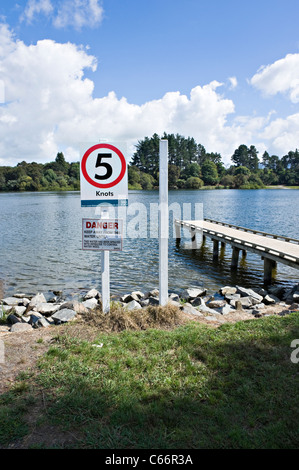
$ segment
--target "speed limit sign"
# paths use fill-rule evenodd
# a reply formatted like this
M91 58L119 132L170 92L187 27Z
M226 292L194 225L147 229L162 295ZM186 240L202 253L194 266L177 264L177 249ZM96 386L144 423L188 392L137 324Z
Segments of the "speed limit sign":
M81 188L81 207L92 207L97 206L101 203L106 202L113 205L118 205L127 206L128 202L128 181L126 157L125 156L126 150L124 144L118 144L100 143L87 146L83 149L80 168Z

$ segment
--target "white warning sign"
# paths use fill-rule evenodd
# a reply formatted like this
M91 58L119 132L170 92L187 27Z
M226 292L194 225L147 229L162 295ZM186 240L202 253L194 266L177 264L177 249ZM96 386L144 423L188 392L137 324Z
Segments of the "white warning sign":
M123 220L119 219L82 219L82 250L95 250L122 251L123 247Z

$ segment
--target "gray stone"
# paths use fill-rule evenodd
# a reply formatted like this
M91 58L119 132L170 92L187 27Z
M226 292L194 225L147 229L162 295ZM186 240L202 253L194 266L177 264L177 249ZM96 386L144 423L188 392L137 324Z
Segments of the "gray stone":
M198 316L203 316L203 315L200 311L195 308L191 306L188 306L184 305L182 309L182 310L184 313L193 315Z
M265 304L263 303L259 303L261 304L256 304L254 305L254 309L260 310L258 309L264 309L265 308Z
M182 304L179 304L181 303L174 300L170 299L168 301L168 305L170 305L174 306L178 308L181 308L182 306Z
M263 301L263 297L255 292L251 289L247 289L239 286L236 286L237 290L237 294L238 292L241 296L242 297L250 297L255 300L259 302L256 303L259 303Z
M136 296L140 299L143 299L144 297L144 293L140 291L135 291L130 294Z
M15 325L14 323L10 329L11 332L19 332L28 331L32 331L32 326L26 323L15 323Z
M141 299L140 304L142 307L147 307L149 304L149 299L144 299L146 300L142 300Z
M77 300L73 300L63 303L59 308L59 310L66 309L64 308L73 310L78 314L82 315L83 314L87 314L88 312L88 308L81 302L75 301Z
M96 289L92 289L84 296L84 300L88 300L94 298L98 299L100 298L100 294Z
M76 313L74 310L68 309L62 309L52 315L51 318L56 324L59 323L65 323L72 320L76 317Z
M137 301L133 300L128 303L127 303L125 308L129 310L141 309L142 308L140 304Z
M21 302L23 306L27 307L29 305L30 301L28 298L25 297L21 299Z
M10 324L21 323L21 319L17 316L13 314L10 314L7 318L7 322Z
M14 313L19 317L20 317L25 313L26 309L26 307L22 306L15 306L14 308L13 306Z
M222 288L221 287L220 292L223 296L228 295L232 295L236 293L237 291L236 287L234 287L226 286Z
M225 300L212 300L214 301L210 301L207 305L208 307L213 309L216 308L221 308L226 306L227 304Z
M222 315L226 315L232 313L236 312L235 311L235 309L231 308L232 307L228 304L226 304L226 305L221 308L220 307L220 312Z
M128 294L126 295L121 298L122 301L126 303L130 303L132 301L136 301L137 303L140 299L140 298L137 294L137 293L132 292L134 293Z
M159 297L159 291L158 289L154 289L150 291L146 293L145 292L144 299L144 300L150 297Z
M230 305L236 308L236 303L241 304L242 306L242 308L248 308L252 306L252 302L251 297L247 296L249 297L241 297L240 299L236 300L232 300L230 301Z
M47 303L44 294L40 293L36 294L31 300L29 304L30 308L32 308L36 306L37 304L46 303Z
M47 320L46 318L42 317L41 319L40 317L35 325L39 328L46 328L50 326L50 324Z
M41 304L37 304L34 308L35 310L44 315L51 315L56 312L60 308L60 304L46 303L39 303Z
M35 312L30 315L29 324L33 326L34 327L35 327L39 320L39 319L43 318L42 314L38 313L40 312Z
M193 307L204 306L205 306L205 302L203 298L199 297L196 298L192 301L191 302Z
M96 298L91 298L87 300L83 302L82 301L83 306L87 308L92 310L92 309L96 308L96 307L98 304L98 302Z
M264 303L267 305L272 305L280 302L280 299L274 295L273 294L269 294L264 297Z
M3 299L3 301L2 301L4 305L15 306L19 305L20 301L20 299L13 297L10 297Z
M225 294L225 298L229 303L232 300L238 300L242 297L240 296L242 295L238 294L234 293L236 294Z
M22 298L26 297L26 294L22 293L15 293L13 297L20 299L24 299Z
M13 310L14 308L13 306L7 305L3 305L1 306L0 304L0 312L2 311L6 314L7 314Z
M298 311L299 309L299 304L297 303L292 303L294 304L290 305L289 310L291 310Z
M201 311L199 312L205 313L211 315L219 315L221 314L217 311L206 306L206 305L202 305L197 308Z
M203 288L189 288L184 291L181 296L183 299L190 300L194 299L198 297L206 295L207 290Z
M175 302L179 302L180 300L180 298L178 294L172 293L170 294L169 295L169 299L175 301Z

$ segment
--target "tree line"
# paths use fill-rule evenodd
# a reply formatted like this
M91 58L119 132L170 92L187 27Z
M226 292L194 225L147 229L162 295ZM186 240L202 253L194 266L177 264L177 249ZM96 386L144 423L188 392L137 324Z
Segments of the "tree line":
M161 138L168 140L169 158L169 189L199 189L203 187L247 189L256 189L274 185L299 186L299 153L297 149L280 158L275 155L271 156L265 151L260 162L255 146L240 145L233 153L230 166L225 166L219 153L208 153L202 144L197 144L194 138L165 133L160 137L157 133L138 142L132 160L128 167L128 175L129 189L142 189L149 190L157 188L159 184L159 143ZM21 162L14 167L0 166L0 191L39 191L80 190L80 162L67 163L63 154L59 152L54 161L46 164Z
M231 158L232 165L225 167L220 154L207 152L203 145L199 144L191 137L186 138L178 134L164 134L161 138L157 133L150 137L146 137L138 142L129 170L129 189L153 189L159 185L159 138L168 139L169 161L169 189L199 189L203 187L246 189L258 189L267 186L278 185L299 186L299 153L297 149L280 158L275 155L270 156L268 152L264 152L261 162L258 157L258 152L255 146L240 145L234 152Z

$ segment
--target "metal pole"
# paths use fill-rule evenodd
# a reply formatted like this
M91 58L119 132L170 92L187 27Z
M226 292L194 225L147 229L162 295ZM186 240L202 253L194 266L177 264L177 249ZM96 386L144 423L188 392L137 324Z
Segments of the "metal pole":
M168 195L168 140L162 139L164 140L160 140L159 152L160 156L159 179L159 257L159 302L161 306L167 305L168 299L168 249L169 227Z
M103 313L110 313L110 253L107 249L101 252L101 275L102 297L102 309ZM101 210L101 219L109 219L109 210L104 206Z

